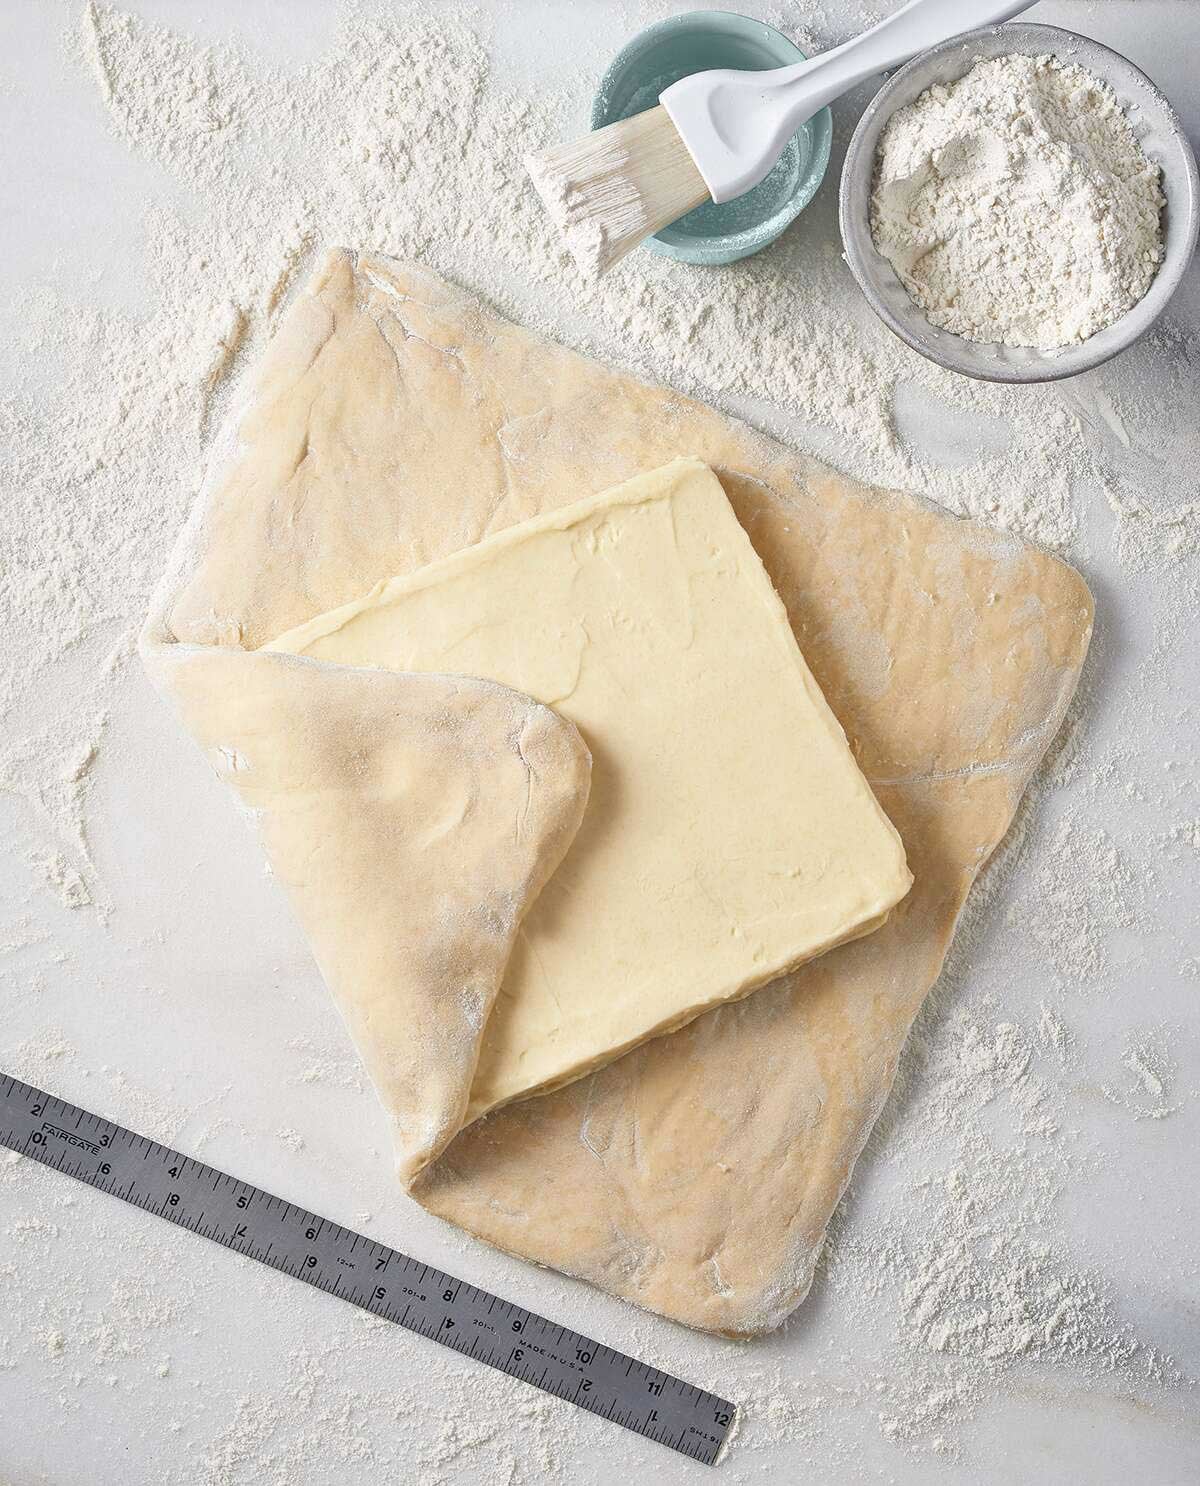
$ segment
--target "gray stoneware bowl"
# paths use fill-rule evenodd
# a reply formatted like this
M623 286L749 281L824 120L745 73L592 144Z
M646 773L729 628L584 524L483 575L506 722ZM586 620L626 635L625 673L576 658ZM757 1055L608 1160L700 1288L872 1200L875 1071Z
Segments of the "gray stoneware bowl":
M1010 23L965 34L923 53L894 73L878 92L858 124L847 151L840 186L840 226L847 260L871 307L898 337L929 360L975 379L999 382L1034 383L1070 377L1103 363L1137 340L1158 318L1180 282L1195 250L1200 209L1200 186L1194 154L1172 107L1149 79L1126 58L1086 37L1052 26ZM1082 343L1053 352L976 343L932 325L910 297L888 261L874 249L869 217L877 140L893 112L913 102L929 85L951 83L966 74L977 61L1013 53L1052 55L1067 63L1078 63L1112 86L1148 157L1162 166L1164 257L1147 295L1120 319Z

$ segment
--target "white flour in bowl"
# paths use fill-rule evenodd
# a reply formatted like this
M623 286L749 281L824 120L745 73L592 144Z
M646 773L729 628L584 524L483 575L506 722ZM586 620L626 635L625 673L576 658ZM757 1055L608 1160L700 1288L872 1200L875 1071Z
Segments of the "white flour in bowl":
M1146 294L1163 256L1161 170L1147 158L1113 90L1089 71L1051 56L1009 55L981 62L951 85L933 85L890 119L879 140L871 217L874 242L932 323L973 341L1052 350L1084 341L1120 318Z

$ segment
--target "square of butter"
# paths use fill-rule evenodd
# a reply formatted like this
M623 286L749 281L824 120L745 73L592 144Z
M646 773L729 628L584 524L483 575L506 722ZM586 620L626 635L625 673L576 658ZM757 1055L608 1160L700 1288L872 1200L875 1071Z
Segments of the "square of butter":
M582 824L563 861L528 912L485 1032L468 1117L579 1077L649 1038L681 1026L710 1007L740 997L818 954L878 927L912 884L901 840L871 792L797 645L784 608L713 472L697 459L681 459L610 490L518 524L302 625L267 647L348 665L468 675L502 683L553 707L576 723L593 756L591 791Z

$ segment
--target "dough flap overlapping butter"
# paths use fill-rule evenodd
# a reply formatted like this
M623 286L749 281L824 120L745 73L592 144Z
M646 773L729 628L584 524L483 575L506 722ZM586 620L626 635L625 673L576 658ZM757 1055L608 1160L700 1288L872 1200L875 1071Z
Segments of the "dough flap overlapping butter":
M514 1099L552 1089L835 946L878 927L911 884L900 839L876 802L796 644L784 609L712 471L686 457L611 490L520 524L304 624L266 647L349 666L468 675L496 681L552 707L576 724L592 757L590 793L577 835L525 918L484 1035L467 1118Z

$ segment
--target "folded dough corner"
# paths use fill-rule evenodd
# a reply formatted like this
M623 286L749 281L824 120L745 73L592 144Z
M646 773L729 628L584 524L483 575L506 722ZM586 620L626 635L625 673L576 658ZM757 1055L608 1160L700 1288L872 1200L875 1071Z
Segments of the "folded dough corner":
M613 372L496 318L463 292L410 264L334 249L290 309L220 437L204 487L142 634L143 659L199 744L249 808L395 1129L399 1169L417 1201L493 1243L701 1329L748 1335L777 1325L806 1293L829 1217L887 1094L908 1027L938 972L966 891L999 840L1072 695L1090 636L1091 596L1072 569L1025 543L846 480L697 403Z

